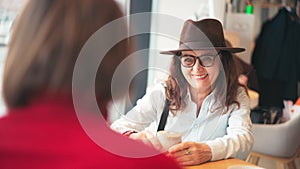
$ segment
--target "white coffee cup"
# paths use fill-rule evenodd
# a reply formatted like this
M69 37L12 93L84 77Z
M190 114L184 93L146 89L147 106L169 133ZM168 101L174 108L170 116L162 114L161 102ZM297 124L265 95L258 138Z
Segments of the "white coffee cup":
M180 132L166 131L159 131L157 134L157 138L162 146L162 151L168 151L168 149L172 146L176 144L181 143L182 135Z

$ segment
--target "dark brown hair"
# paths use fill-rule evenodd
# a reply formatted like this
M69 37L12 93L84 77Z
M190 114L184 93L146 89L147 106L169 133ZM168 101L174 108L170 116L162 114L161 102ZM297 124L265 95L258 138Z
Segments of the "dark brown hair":
M124 16L115 2L110 0L30 0L19 16L14 27L9 46L7 58L5 65L3 81L3 96L8 107L13 108L28 104L31 98L44 91L57 92L72 92L72 76L75 63L81 49L90 36L103 26L111 21ZM114 47L105 57L101 66L101 75L97 75L96 82L96 96L100 96L102 100L106 101L111 98L110 89L112 76L115 69L128 53L128 47L124 40ZM114 31L110 35L114 37ZM124 24L124 31L126 29Z
M181 71L181 64L180 60L178 56L174 55L171 62L170 71L170 75L166 82L167 87L166 88L166 96L170 103L170 109L174 112L184 107L185 103L182 100L187 94L188 83L184 77ZM238 87L243 85L238 84L238 77L240 74L240 65L236 62L231 53L224 51L220 51L220 59L223 66L225 77L224 81L227 87L226 90L225 106L227 107L231 105L231 104L235 104L240 105L237 99L237 95ZM222 75L220 72L217 81L221 81ZM218 91L220 92L216 94L219 94L223 91ZM217 91L219 86L216 86ZM246 86L243 86L245 89L246 90Z

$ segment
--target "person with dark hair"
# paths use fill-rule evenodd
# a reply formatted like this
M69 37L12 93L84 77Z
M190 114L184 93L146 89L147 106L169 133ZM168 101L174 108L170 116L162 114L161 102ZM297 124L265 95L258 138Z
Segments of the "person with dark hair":
M90 133L86 133L79 118L74 101L74 93L82 93L82 103L91 101L85 96L87 89L84 85L78 88L72 88L74 80L72 78L76 67L76 63L85 44L94 33L108 24L122 17L122 13L115 1L105 0L29 0L16 21L8 48L8 52L4 70L3 83L3 95L8 111L7 116L0 119L0 168L5 169L27 168L34 169L61 169L79 168L86 169L90 168L133 169L145 169L162 168L175 169L180 167L175 160L165 156L158 151L121 135L110 129L105 122L98 128L94 128L94 134L100 140L112 144L114 149L128 152L128 156L118 154L92 139ZM111 85L113 74L117 67L130 52L131 46L126 39L113 47L104 57L99 67L95 80L95 96L103 116L107 115L106 104L112 100ZM117 37L116 30L127 32L125 23L112 28L107 35L111 38ZM90 115L95 113L83 108L86 114L84 118L95 121ZM93 45L97 48L96 54L105 48L98 43ZM139 152L148 152L153 155L139 156ZM84 77L88 76L83 69L83 79L78 79L84 83ZM92 55L86 55L84 59L89 60ZM101 39L102 45L109 39ZM120 92L119 96L124 95Z
M133 139L139 140L160 150L162 145L155 136L157 133L166 99L169 111L164 128L165 131L182 132L182 143L174 145L168 149L169 155L174 157L183 165L196 165L209 161L213 161L233 157L245 159L251 150L253 142L253 136L251 130L252 124L250 118L249 98L247 94L247 88L243 85L238 83L238 79L239 73L232 54L244 51L244 48L227 47L225 43L223 28L220 22L214 19L206 19L198 21L187 20L184 24L180 38L179 49L160 52L163 54L173 55L172 61L170 67L170 74L167 80L146 93L144 97L138 101L136 106L124 116L114 122L111 126L111 128Z

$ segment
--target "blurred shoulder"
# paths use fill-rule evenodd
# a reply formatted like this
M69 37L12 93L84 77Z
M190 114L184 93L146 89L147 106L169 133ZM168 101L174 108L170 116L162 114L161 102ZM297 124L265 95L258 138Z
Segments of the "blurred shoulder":
M238 88L237 95L237 101L242 105L249 105L250 103L250 99L249 97L247 88L241 86Z

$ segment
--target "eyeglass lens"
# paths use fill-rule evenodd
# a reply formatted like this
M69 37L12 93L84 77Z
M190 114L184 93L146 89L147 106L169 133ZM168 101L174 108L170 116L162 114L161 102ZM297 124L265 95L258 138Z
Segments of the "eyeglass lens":
M199 59L199 62L202 67L211 67L214 63L215 57L219 54L214 55L210 55L206 54L208 55L202 55L198 57L199 56L188 55L184 55L180 56L181 62L184 67L191 67L195 65L196 61L196 59Z

